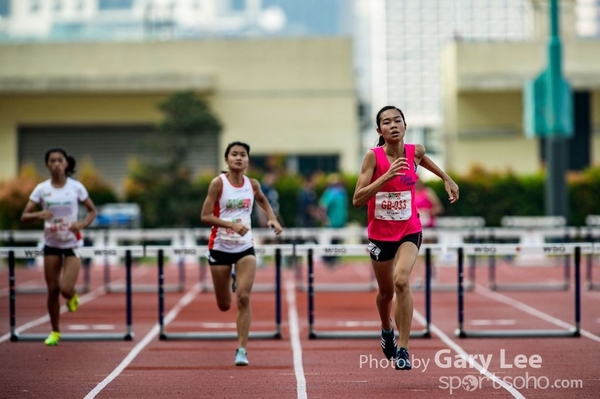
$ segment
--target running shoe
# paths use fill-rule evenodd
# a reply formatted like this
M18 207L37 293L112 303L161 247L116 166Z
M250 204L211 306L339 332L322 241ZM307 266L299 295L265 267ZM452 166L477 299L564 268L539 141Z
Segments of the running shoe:
M75 293L72 298L71 298L66 301L66 305L69 311L69 312L73 312L77 311L79 304L79 298L77 293Z
M60 339L61 334L58 332L52 331L49 335L44 341L45 345L50 346L57 346Z
M391 332L385 331L382 327L381 338L381 346L384 354L386 358L391 360L396 355L397 349L397 344L393 326Z
M249 362L247 358L247 353L245 349L246 348L239 348L236 350L235 359L235 365L238 366L248 366Z
M411 370L412 366L410 361L410 357L409 353L407 349L403 347L400 347L397 352L396 354L395 369L398 370Z

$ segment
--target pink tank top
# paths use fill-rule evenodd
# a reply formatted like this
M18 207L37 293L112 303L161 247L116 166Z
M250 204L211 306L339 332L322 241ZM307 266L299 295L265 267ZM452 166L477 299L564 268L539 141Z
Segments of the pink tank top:
M434 206L432 200L431 202L426 186L420 190L416 190L415 195L415 204L419 213L421 223L423 227L433 227L435 224L435 220L434 216L432 212Z
M404 171L405 175L390 180L367 202L368 223L367 232L370 239L385 241L398 241L408 235L420 232L422 229L414 199L415 195L415 185L418 178L414 161L415 151L415 144L405 144L405 152L409 165L413 165L412 169ZM390 163L382 146L371 149L376 155L376 168L371 183L377 179L389 170Z

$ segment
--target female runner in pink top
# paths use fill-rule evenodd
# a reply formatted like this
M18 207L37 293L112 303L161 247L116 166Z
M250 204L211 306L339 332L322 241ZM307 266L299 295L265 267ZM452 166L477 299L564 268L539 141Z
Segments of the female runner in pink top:
M382 335L381 346L387 359L395 358L395 367L399 370L410 370L412 366L409 360L408 344L413 312L413 299L409 284L411 272L417 259L422 237L422 229L415 202L415 185L418 178L416 170L419 164L442 179L451 204L459 199L459 189L455 182L425 155L425 149L422 145L405 144L406 122L401 110L393 106L386 106L379 111L376 118L377 130L380 136L378 146L368 151L364 158L353 199L353 203L357 208L367 204L369 248L371 261L379 288L376 302L382 325ZM394 317L399 333L399 344L396 343L392 322L390 318L394 293L396 294Z

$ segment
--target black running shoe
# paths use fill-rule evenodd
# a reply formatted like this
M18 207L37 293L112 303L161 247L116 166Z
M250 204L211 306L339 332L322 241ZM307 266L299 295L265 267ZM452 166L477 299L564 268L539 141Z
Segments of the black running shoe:
M382 350L386 358L390 360L395 357L397 350L397 346L395 334L393 328L391 332L387 332L382 329L381 338L381 344Z
M409 353L407 349L403 347L401 347L397 350L396 357L395 369L398 370L411 370L412 366L409 359L410 359Z

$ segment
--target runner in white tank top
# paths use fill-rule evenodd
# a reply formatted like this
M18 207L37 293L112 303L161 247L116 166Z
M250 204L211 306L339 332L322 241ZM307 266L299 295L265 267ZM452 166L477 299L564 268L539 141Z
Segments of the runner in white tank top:
M76 311L78 306L78 296L75 290L75 286L81 265L81 261L77 255L76 248L83 244L81 231L90 225L96 216L96 209L85 188L81 183L67 176L74 174L75 159L67 155L63 149L53 148L46 152L45 159L46 165L51 175L50 179L39 184L32 193L21 217L22 222L30 222L38 220L44 220L44 268L48 291L48 299L47 304L52 327L52 331L45 341L46 346L56 346L60 339L59 314L61 293L66 300L67 309L72 312ZM83 203L87 210L87 214L84 220L78 221L78 203ZM42 211L35 211L37 207L42 207Z
M225 151L225 160L228 166L228 171L214 178L210 183L207 196L202 207L201 217L202 223L212 226L208 256L217 304L221 311L230 310L232 299L232 284L236 293L238 314L236 320L238 335L238 347L234 359L234 364L240 366L248 366L246 348L251 320L250 296L256 269L256 262L251 231L251 214L255 200L268 216L268 226L274 229L275 234L281 234L282 228L267 199L261 189L259 182L244 175L249 163L250 146L241 142L233 142L228 145ZM232 269L235 265L235 274L232 276Z
M247 233L242 236L229 227L225 227L213 226L209 241L209 249L225 252L236 253L245 251L253 247L251 227L251 214L253 207L254 199L254 195L250 179L246 176L242 176L243 182L241 186L234 185L225 173L220 175L222 187L221 194L218 203L214 209L213 214L222 220L234 223L240 223L248 227Z

